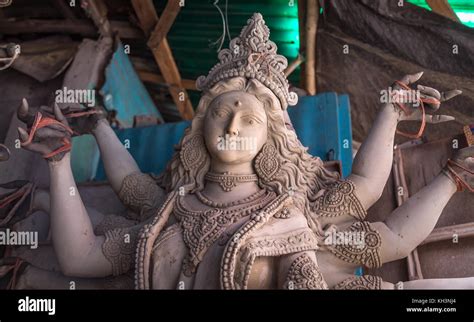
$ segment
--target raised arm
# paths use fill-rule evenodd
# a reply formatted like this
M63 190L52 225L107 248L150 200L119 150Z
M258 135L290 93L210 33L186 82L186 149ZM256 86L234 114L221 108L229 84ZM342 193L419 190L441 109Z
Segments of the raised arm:
M119 193L124 179L130 174L140 172L140 170L136 162L120 140L118 138L106 119L99 119L92 132L98 144L107 177L112 187L116 193Z
M366 139L363 143L354 160L352 172L348 179L355 183L356 188L355 192L359 199L365 209L369 208L380 198L392 167L394 138L398 122L406 120L418 121L422 119L422 114L419 107L418 99L414 100L407 104L401 104L405 110L393 101L404 96L401 95L396 97L390 97L391 101L383 105ZM424 100L426 105L435 110L439 108L440 102L445 101L461 93L461 91L455 90L444 93L441 93L434 89L424 86L418 85L418 90L420 94L420 98ZM407 75L400 81L400 85L395 85L393 89L399 91L399 93L407 93L408 85L417 81L422 75L422 73L411 75ZM426 115L425 120L429 123L438 123L455 119L453 117L441 115ZM410 97L417 97L413 95Z
M152 215L157 208L164 197L164 192L148 174L141 173L137 164L129 152L124 145L119 139L105 118L99 114L93 114L78 122L80 128L74 129L80 133L91 133L95 138L98 144L107 177L113 189L117 194L124 205L140 215L138 220L142 220L147 218Z
M29 113L26 101L24 101L18 112L19 118L29 125L29 133L22 128L18 129L22 146L26 149L43 155L49 165L51 180L50 184L51 208L50 214L53 245L62 271L66 275L81 277L99 277L122 274L129 270L132 266L138 233L141 226L107 231L104 236L95 236L89 216L79 194L73 176L70 163L70 140L72 131L57 105L54 108L54 117L42 115L39 111L33 115Z

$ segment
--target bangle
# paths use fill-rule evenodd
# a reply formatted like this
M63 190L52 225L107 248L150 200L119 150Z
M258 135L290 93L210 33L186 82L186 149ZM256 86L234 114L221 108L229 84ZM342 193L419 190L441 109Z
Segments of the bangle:
M446 166L446 169L443 169L443 172L455 182L457 187L457 191L461 192L462 191L467 190L471 192L474 192L474 187L471 187L468 182L467 182L454 170L453 166L459 168L463 171L465 171L469 174L474 175L474 171L473 171L454 161L448 158L448 162Z

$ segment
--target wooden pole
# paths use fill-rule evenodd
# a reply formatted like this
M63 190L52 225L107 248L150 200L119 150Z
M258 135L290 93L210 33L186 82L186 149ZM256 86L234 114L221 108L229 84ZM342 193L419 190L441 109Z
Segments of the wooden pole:
M426 0L427 3L433 11L434 12L438 14L446 17L456 22L460 22L459 19L448 2L447 0Z
M160 43L166 36L174 22L181 8L179 1L175 0L168 0L167 4L155 28L151 34L148 41L148 45L152 50L158 48Z
M319 12L318 13L319 6L317 0L307 0L306 5L306 26L305 31L306 48L305 71L305 81L306 89L309 95L316 95L316 65L315 61L316 55L316 35Z
M434 229L430 234L420 245L441 241L449 240L453 240L455 233L458 239L461 238L474 237L474 223L472 222L470 223L462 224L437 228Z
M0 20L0 33L7 35L14 35L36 33L48 33L71 34L80 35L86 37L96 37L98 33L97 29L91 21L83 19L72 21L74 20L60 19L30 19L26 20ZM113 31L117 32L120 38L138 39L143 38L143 32L139 29L131 26L130 23L122 21L110 21L111 26Z
M157 48L151 48L155 60L159 67L161 73L169 87L169 91L180 114L184 120L191 120L194 116L194 111L186 90L183 86L181 77L170 47L165 36L159 44ZM147 37L149 37L159 21L159 19L152 0L132 0L132 5L139 20L142 29Z

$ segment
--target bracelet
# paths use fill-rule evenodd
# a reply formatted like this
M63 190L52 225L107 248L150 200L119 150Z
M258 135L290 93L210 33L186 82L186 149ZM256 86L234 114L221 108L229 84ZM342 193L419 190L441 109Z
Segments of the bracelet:
M454 170L452 166L458 167L469 174L474 175L474 172L458 163L448 158L448 162L446 166L446 169L443 169L443 173L445 173L449 178L455 182L457 189L457 191L461 192L467 190L471 192L474 192L474 187L471 187L468 182L467 182Z

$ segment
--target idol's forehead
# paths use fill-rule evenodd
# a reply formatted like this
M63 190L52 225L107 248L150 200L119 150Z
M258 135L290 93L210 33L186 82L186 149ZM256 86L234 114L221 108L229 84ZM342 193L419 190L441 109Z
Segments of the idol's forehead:
M265 116L265 110L263 104L252 94L246 92L240 91L230 91L232 92L227 92L220 95L213 100L210 106L211 109L220 109L218 108L228 109L237 112L237 111L259 115Z

